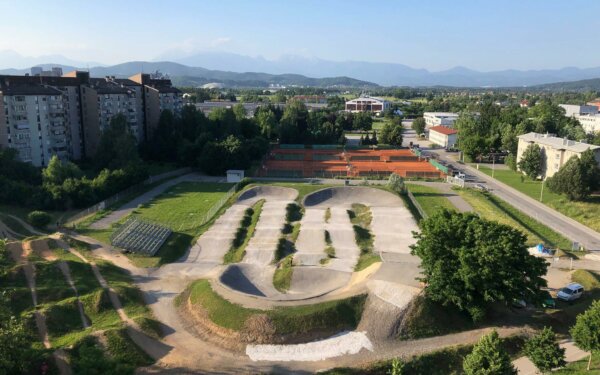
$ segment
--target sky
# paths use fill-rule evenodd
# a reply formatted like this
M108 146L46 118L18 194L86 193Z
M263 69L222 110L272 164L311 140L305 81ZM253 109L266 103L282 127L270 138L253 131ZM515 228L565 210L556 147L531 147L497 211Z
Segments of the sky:
M77 61L113 64L136 60L174 59L202 51L222 51L274 59L288 54L338 61L348 60L397 63L436 71L462 66L482 71L509 69L542 69L572 66L583 68L600 65L598 38L600 34L600 0L383 0L375 1L353 0L245 0L208 1L200 0L28 0L0 0L0 12L3 16L0 25L0 51L9 50L25 56L61 55ZM6 62L0 59L0 68L6 68Z

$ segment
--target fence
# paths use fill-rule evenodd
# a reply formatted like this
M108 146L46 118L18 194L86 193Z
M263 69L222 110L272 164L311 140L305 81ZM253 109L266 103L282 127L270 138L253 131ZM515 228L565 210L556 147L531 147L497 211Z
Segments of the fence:
M422 219L426 219L428 216L422 208L410 190L407 189L407 195L417 210Z
M191 168L182 168L176 170L152 176L140 183L132 186L100 202L73 215L69 218L66 224L68 226L74 224L85 217L104 209L114 204L125 197L135 193L143 191L146 187L148 185L158 181L172 177L179 176L190 172Z
M460 178L451 176L447 176L446 178L446 182L451 184L459 186L462 188L464 188L465 184L465 180Z
M186 229L195 228L199 227L205 224L212 219L212 218L238 190L240 183L237 183L229 189L222 198L213 205L198 222L190 225L185 225L182 223L178 229L179 232Z

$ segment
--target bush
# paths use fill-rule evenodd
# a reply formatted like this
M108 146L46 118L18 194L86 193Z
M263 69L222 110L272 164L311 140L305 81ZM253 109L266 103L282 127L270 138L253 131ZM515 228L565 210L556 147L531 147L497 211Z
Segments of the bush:
M43 211L31 211L27 216L27 221L32 225L39 228L45 228L52 221L52 217L47 213Z

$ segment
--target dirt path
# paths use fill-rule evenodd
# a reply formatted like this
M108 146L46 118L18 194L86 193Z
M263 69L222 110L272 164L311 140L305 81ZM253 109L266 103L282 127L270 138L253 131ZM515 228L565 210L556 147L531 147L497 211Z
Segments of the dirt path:
M45 348L50 349L52 348L49 338L45 318L45 316L37 310L37 296L35 280L35 269L33 266L27 259L32 250L30 242L20 243L8 243L9 250L13 259L17 264L22 266L24 270L27 283L31 291L32 299L34 307L36 310L34 313L36 324L40 338ZM67 360L66 359L66 354L61 348L53 352L53 356L61 375L70 375L72 372Z
M586 352L580 349L571 341L567 341L559 344L561 348L565 349L565 361L568 363L578 361L585 358L589 356L589 352ZM519 375L542 375L535 366L528 358L524 356L519 358L512 363L518 371Z
M6 215L10 217L21 224L23 227L33 234L43 236L47 234L36 229L28 223L20 218L16 216L8 214Z

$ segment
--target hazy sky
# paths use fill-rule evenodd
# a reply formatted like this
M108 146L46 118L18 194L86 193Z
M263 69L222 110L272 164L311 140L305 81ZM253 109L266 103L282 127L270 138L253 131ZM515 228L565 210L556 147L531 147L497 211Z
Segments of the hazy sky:
M59 54L78 61L94 61L110 64L133 60L169 59L198 51L217 50L275 59L283 55L299 55L334 60L354 60L401 63L417 68L440 70L460 65L480 70L557 68L567 66L588 67L600 65L600 0L380 0L376 1L352 0L228 0L224 1L146 0L28 0L0 0L0 50L12 50L26 56Z

